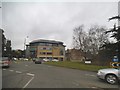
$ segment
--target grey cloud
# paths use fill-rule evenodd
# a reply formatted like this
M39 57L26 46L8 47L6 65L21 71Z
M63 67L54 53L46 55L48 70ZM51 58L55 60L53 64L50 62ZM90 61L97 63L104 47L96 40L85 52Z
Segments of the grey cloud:
M67 3L69 2L57 3L53 2L49 3L31 3L27 2L21 3L20 2L14 3L4 2L2 6L3 6L3 12L2 10L3 17L2 22L3 20L3 26L2 26L5 31L7 37L12 40L12 45L14 49L20 48L23 49L24 38L25 39L28 35L29 37L29 41L40 38L49 39L61 40L62 41L66 44L68 48L70 48L72 41L72 31L75 27L80 25L81 24L85 24L87 27L94 23L97 23L101 25L107 25L108 27L112 25L113 23L108 24L107 19L109 17L115 14L116 14L117 10L117 3L94 3L79 3L75 2Z

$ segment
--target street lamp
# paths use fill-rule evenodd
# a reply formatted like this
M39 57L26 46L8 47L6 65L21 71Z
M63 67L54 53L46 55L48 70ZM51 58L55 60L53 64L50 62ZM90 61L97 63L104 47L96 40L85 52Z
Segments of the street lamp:
M24 57L26 57L26 52L25 54L26 48L26 43L28 36L24 39Z

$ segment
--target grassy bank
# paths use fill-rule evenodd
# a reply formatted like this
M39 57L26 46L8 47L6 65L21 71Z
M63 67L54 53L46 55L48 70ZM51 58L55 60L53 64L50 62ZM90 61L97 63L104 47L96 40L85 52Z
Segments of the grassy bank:
M95 72L99 70L99 69L108 68L108 66L100 66L92 65L88 65L83 63L77 62L64 61L62 62L45 62L45 64L52 65L56 66L69 68L82 70L91 71L95 71Z

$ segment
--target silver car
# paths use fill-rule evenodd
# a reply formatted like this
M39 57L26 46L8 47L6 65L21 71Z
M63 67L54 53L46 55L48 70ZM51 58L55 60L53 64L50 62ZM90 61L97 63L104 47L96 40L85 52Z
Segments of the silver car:
M2 57L2 60L0 60L0 66L5 67L10 67L10 61L8 57Z
M110 68L106 69L102 69L98 70L97 77L100 79L102 79L111 84L117 84L120 80L120 68L114 69L116 68Z

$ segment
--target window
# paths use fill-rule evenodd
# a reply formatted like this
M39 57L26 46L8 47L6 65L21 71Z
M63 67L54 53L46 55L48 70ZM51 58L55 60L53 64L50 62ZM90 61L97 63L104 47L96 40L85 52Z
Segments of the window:
M60 50L60 55L63 55L63 50Z
M60 61L63 61L63 58L60 58Z
M46 47L43 47L43 50L46 50Z
M38 49L42 50L52 50L52 48L50 47L42 47Z
M52 44L49 44L49 46L52 46Z
M47 55L52 55L52 52L47 52Z
M40 46L45 46L45 43L39 43Z
M43 48L38 48L41 50L43 50Z
M45 55L47 53L43 52L40 52L41 55Z
M48 47L47 50L52 50L52 48Z
M58 44L51 44L54 46L58 46Z
M30 51L36 51L36 48L32 47L31 46Z

